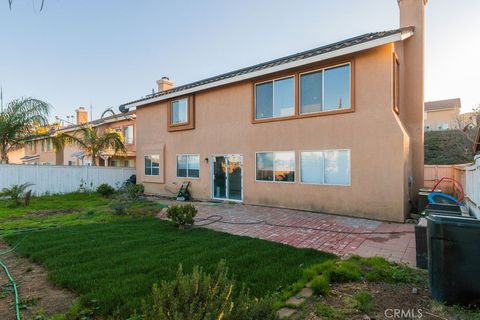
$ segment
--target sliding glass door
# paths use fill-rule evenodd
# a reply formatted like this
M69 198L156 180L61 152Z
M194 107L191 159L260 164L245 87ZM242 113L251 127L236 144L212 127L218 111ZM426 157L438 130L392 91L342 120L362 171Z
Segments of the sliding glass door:
M219 155L217 156L213 156L212 171L212 198L217 199L237 201L243 201L243 180L242 170L243 160L241 155Z

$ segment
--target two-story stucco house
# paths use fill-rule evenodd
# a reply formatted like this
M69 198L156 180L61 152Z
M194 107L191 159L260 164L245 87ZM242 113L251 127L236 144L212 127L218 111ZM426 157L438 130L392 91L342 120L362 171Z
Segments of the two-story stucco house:
M51 126L49 131L53 134L58 131L73 135L77 134L76 131L83 126L91 126L101 133L107 130L114 130L120 132L123 136L125 140L126 154L115 154L113 150L107 150L103 151L96 164L100 166L127 167L134 167L136 158L135 131L136 127L135 122L135 112L133 111L126 114L119 114L91 121L88 121L88 113L85 108L80 107L76 111L76 124L60 127ZM70 166L83 165L92 165L92 161L88 155L84 154L83 150L76 144L66 144L62 150L56 150L49 136L36 139L22 148L9 155L10 159L10 163L23 164L58 165L66 165Z
M123 111L137 109L137 178L149 193L171 195L183 181L190 180L193 198L235 201L252 204L299 209L402 222L410 209L409 198L423 183L423 136L424 16L426 0L399 0L400 29L365 34L353 38L177 87L166 77L158 81L159 93L121 105Z
M425 131L439 131L446 130L459 129L461 120L460 115L461 105L461 101L458 97L454 99L442 100L435 101L425 102L424 127Z

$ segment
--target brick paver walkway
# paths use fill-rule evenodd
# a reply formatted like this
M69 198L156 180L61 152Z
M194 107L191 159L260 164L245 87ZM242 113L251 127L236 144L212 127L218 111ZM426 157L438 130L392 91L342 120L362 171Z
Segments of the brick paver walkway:
M205 224L205 227L238 235L253 237L282 243L301 248L311 248L344 256L355 254L366 257L375 256L382 256L391 261L405 263L415 266L415 249L414 226L410 224L389 223L370 220L294 210L238 204L194 203L198 211L197 219L201 220L211 216L211 220L197 221L197 225ZM260 221L266 221L266 223L254 223Z

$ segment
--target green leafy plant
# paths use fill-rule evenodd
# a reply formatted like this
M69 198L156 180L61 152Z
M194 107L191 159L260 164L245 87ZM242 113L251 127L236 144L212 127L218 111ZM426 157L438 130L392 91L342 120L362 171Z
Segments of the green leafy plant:
M111 186L107 184L102 184L97 187L96 192L100 194L104 197L108 198L109 197L115 193L115 189Z
M126 184L121 190L126 196L130 201L135 201L139 199L144 193L144 188L143 184Z
M330 319L334 320L346 319L345 313L341 310L340 309L336 309L325 304L320 302L316 306L316 315L321 317L321 319Z
M109 205L115 215L126 215L127 213L127 208L129 207L129 203L128 200L125 199L125 197L118 197L118 198L111 201Z
M316 277L312 280L310 285L315 294L322 295L327 295L330 291L329 282L327 278L323 275L321 275Z
M27 188L28 188L34 185L31 183L26 183L18 185L14 185L9 188L3 188L1 194L0 192L0 196L3 196L10 197L11 200L13 200L15 206L18 207L20 204L20 200L25 196Z
M190 204L184 205L174 205L170 206L167 210L167 217L173 221L175 225L182 229L186 227L191 227L194 223L194 217L196 216L197 212L196 208Z
M353 296L353 300L354 302L353 304L355 308L363 312L367 313L372 310L373 306L372 307L372 302L373 298L369 292L365 291L358 291L360 292L356 292Z
M250 297L249 292L243 289L238 290L234 281L228 278L228 271L224 261L221 261L212 275L208 274L196 265L193 269L192 274L184 274L182 266L179 267L175 280L170 282L162 281L160 285L155 284L152 289L151 303L143 303L142 311L144 320L185 319L196 319L200 320L215 319L231 320L254 319L275 319L276 315L271 305L270 299L257 299Z

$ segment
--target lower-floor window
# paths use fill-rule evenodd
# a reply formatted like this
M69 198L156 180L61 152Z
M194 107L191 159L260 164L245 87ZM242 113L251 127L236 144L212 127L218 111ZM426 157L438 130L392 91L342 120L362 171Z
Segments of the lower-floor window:
M200 159L199 155L178 155L177 158L177 177L194 178L198 178L199 176L200 164Z
M300 153L301 183L321 184L344 185L350 185L350 150L327 150L325 151L306 151Z
M148 176L159 176L159 172L160 164L159 159L160 161L160 156L158 155L145 155L144 159L145 175Z
M256 153L256 181L295 182L295 151L283 151L281 152L260 152Z

